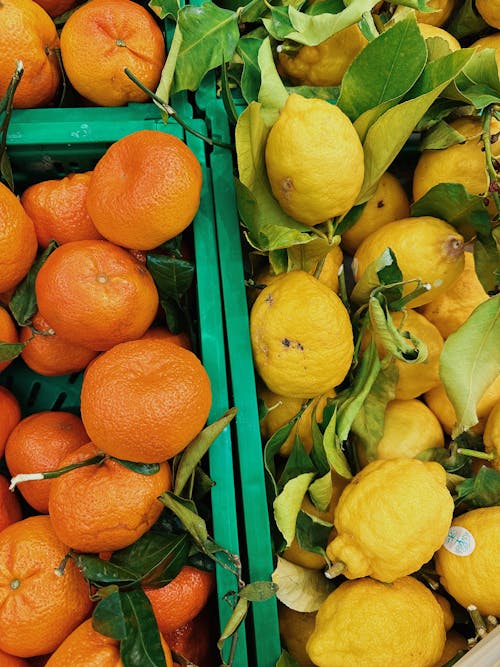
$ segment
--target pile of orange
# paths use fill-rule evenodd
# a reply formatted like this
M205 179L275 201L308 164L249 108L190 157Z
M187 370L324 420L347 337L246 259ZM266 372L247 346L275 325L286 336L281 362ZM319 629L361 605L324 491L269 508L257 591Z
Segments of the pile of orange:
M49 667L119 664L119 642L96 632L90 619L94 608L89 584L73 558L66 558L70 550L101 556L133 544L155 524L164 507L158 498L172 487L171 459L189 444L205 426L211 404L211 382L186 333L172 334L165 326L156 284L141 254L176 236L190 224L198 208L201 188L201 165L183 142L160 131L142 131L128 136L111 146L93 171L30 185L18 200L5 185L0 185L0 290L5 293L0 308L0 343L25 343L20 358L11 367L9 358L0 364L1 379L13 378L13 385L0 386L0 562L0 665L24 665L41 655ZM146 590L159 626L167 667L175 665L169 646L179 655L210 665L216 637L198 642L198 630L211 624L199 619L214 590L214 574L186 564L170 584ZM33 413L23 394L16 391L16 364L25 364L42 378L82 372L81 416L59 408ZM22 328L16 322L10 297L27 275L37 254L48 248L49 252L36 277L34 288L38 310ZM20 481L14 492L9 490L9 478L66 468L71 468L57 478ZM143 243L139 245L131 219L147 207L147 215L140 221ZM142 474L123 462L157 465L151 474ZM129 0L92 0L88 5L119 5ZM8 0L0 8L0 26L5 7L22 7L21 0ZM167 195L148 199L151 193Z

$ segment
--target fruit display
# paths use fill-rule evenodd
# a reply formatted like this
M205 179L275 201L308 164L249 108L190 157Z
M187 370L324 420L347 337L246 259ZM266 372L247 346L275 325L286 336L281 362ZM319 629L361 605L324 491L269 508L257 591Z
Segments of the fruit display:
M305 0L299 3L222 0L193 0L187 4L106 0L70 3L6 0L0 8L0 176L0 500L0 576L4 575L4 603L0 605L0 649L14 660L45 661L47 665L117 664L161 667L444 667L489 664L499 645L500 451L500 3L477 0ZM68 140L56 141L61 152L23 166L23 124L75 113L82 125ZM105 120L113 133L131 109L141 120L104 142L92 136L93 160L65 168L64 151L91 135L84 115ZM43 406L17 389L25 373L41 386L69 377L76 388ZM47 564L38 570L19 609L13 600L35 558ZM14 40L2 30L2 16L19 29ZM206 337L213 297L219 321ZM51 604L68 609L62 623Z

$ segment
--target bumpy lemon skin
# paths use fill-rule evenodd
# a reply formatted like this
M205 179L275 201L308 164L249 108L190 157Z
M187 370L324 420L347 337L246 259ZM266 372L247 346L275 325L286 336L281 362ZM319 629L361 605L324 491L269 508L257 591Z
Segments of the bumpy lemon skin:
M482 17L486 23L495 28L500 29L500 0L476 0L476 8L479 13Z

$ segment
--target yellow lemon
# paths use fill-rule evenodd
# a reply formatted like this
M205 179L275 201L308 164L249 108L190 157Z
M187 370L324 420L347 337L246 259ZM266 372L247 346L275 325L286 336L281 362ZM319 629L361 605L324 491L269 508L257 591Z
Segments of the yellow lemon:
M298 50L287 51L286 47L278 48L278 70L280 74L294 85L321 86L336 86L340 84L344 75L352 61L369 42L363 35L357 25L352 25L335 34L316 46L302 46Z
M474 604L482 615L500 616L500 505L472 510L455 518L445 543L435 555L436 570L440 577L440 583L457 602L464 607Z
M494 453L496 457L491 461L494 468L500 471L500 398L491 411L487 420L483 438L486 451Z
M442 609L432 594L422 583L411 577L403 577L388 585L369 578L345 582L333 591L321 605L317 613L315 627L306 645L307 652L314 665L321 667L428 667L437 661L442 653L445 643L445 631Z
M429 23L420 22L418 25L420 32L425 40L434 37L439 37L445 40L449 47L452 52L456 51L461 49L461 46L457 39L445 30Z
M315 667L308 656L305 648L306 643L314 628L316 615L316 612L300 612L292 609L278 601L278 608L279 630L283 645L288 652L301 667Z
M441 26L448 20L455 6L455 0L428 0L426 5L437 10L433 12L425 12L417 11L415 12L418 23L430 24L436 26Z
M257 388L257 396L264 404L268 411L266 415L260 420L260 430L262 438L265 442L278 430L293 419L303 407L305 403L304 399L286 397L278 395L271 391L262 383L258 383Z
M367 202L360 217L352 227L342 234L341 241L344 250L352 255L364 239L370 234L387 223L408 217L410 213L409 201L404 189L396 177L386 171L379 181L374 195Z
M500 33L494 33L494 34L483 37L471 44L471 48L475 48L480 51L486 48L491 48L496 50L495 57L497 63L497 67L500 74ZM500 25L500 5L499 3L498 16Z
M349 118L336 106L318 98L308 98L292 93L287 99L278 119L269 132L265 150L265 161L272 192L285 212L299 222L313 226L345 212L353 206L360 191L364 176L364 155L360 139Z
M458 183L463 185L469 193L484 196L487 200L488 179L482 141L481 142L482 123L479 118L464 117L454 120L449 125L466 138L464 143L452 145L444 149L432 150L424 150L419 158L414 172L413 183L413 196L415 201L422 197L426 192L439 183ZM492 143L492 153L494 158L500 158L500 142ZM500 130L500 122L493 119L491 125L491 134L495 136ZM495 213L494 203L488 200L488 209L491 213Z
M465 268L455 282L443 293L421 308L420 312L432 323L437 327L444 339L454 332L465 322L476 307L488 299L488 295L484 290L476 274L473 254L465 251Z
M441 657L432 667L442 667L455 657L459 651L467 651L469 647L465 637L454 630L447 632L445 645Z
M475 6L477 10L487 24L500 30L500 0L476 0Z
M426 563L443 543L452 519L454 506L452 498L446 486L446 472L440 464L408 458L372 461L354 477L344 490L337 504L334 524L339 535L328 545L326 552L332 562L344 564L342 574L351 579L369 576L384 582L391 582L400 577L413 573Z
M433 591L433 595L440 605L443 612L445 628L447 633L453 626L455 621L454 617L449 600L444 596Z
M370 263L378 259L387 248L392 248L405 281L419 279L429 286L428 291L407 304L411 307L417 307L429 302L447 290L463 271L464 265L464 239L452 226L441 220L430 216L421 217L407 218L389 223L372 233L361 243L354 256L353 269L356 282L360 280ZM408 294L415 289L417 283L412 283L404 287L403 294Z
M456 422L456 416L455 411L446 393L444 385L440 384L428 391L424 395L424 399L429 408L432 410L440 422L445 432L450 435ZM476 406L476 413L479 421L471 430L480 434L484 431L486 422L494 406L500 399L500 376L490 386L479 400Z
M338 296L314 277L303 271L293 271L281 275L270 285L262 290L252 308L250 316L250 332L254 359L257 372L271 390L280 395L298 398L311 398L326 392L342 383L350 368L354 349L352 327L347 310Z

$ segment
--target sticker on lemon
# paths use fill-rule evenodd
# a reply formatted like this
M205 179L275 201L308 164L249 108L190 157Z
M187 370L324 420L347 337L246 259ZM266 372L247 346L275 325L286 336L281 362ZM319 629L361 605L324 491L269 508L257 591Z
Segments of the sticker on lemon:
M359 137L350 120L338 107L320 99L303 97L293 92L287 99L278 119L270 130L266 144L265 157L267 172L273 194L284 211L296 220L310 226L316 225L348 211L355 203L361 188L364 176L364 153Z

